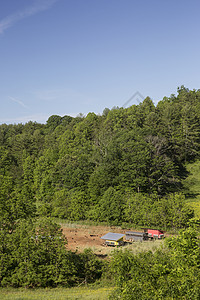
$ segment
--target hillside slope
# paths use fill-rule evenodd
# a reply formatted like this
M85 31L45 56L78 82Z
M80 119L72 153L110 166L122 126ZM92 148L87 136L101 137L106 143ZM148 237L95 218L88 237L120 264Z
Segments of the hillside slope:
M187 201L190 206L194 209L195 215L196 217L200 217L200 160L196 160L198 161L188 164L187 164L186 168L189 173L188 177L183 181L183 183L184 191L187 197Z

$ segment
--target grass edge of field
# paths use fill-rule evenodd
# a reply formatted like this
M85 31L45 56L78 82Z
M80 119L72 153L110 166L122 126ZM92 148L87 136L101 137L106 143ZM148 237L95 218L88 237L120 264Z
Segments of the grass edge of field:
M70 299L68 300L75 299L81 299L85 300L86 299L91 300L95 299L99 300L108 299L110 293L113 291L114 287L109 286L103 287L83 286L85 287L76 287L66 288L62 287L54 288L37 288L33 289L19 288L0 288L0 299L5 300L29 300L42 299L40 300L47 299L55 300Z

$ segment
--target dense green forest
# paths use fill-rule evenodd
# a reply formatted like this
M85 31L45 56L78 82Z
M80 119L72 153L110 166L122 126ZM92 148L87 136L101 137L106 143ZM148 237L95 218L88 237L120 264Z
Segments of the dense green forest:
M106 269L116 273L115 284L119 287L115 292L121 295L121 299L136 299L133 295L141 293L140 299L161 299L170 293L177 296L188 295L185 299L199 299L199 242L194 229L188 226L194 223L194 210L185 202L190 193L182 184L189 175L186 165L199 159L200 149L200 90L189 90L182 85L178 90L177 96L166 97L155 106L149 96L140 104L125 108L104 109L102 116L91 112L86 116L80 115L76 117L52 115L45 124L31 122L24 124L0 125L0 286L15 286L41 287L62 285L69 286L80 284L84 280L89 283L98 279L103 275L109 280L110 273L104 270ZM169 240L165 246L165 250L155 253L144 253L137 255L117 251L109 262L102 262L89 249L80 254L67 251L65 247L66 241L58 225L51 220L56 217L73 221L90 220L114 225L131 224L131 226L154 226L164 229L183 229L182 237ZM144 294L143 287L152 282L151 289L148 285L149 298ZM172 288L172 283L180 285L180 289L176 290ZM158 281L163 289L155 289ZM193 294L189 295L192 287ZM126 275L122 272L126 268ZM189 254L190 259L185 257Z
M193 216L193 211L185 205L182 183L187 176L186 163L193 161L199 157L200 145L200 90L191 91L182 86L178 91L178 96L166 97L155 106L149 96L140 104L125 108L104 109L102 116L90 113L85 117L81 115L75 118L68 116L63 117L54 115L49 118L45 125L31 122L25 124L9 125L4 124L0 125L0 174L1 188L0 193L1 217L12 222L19 218L37 215L64 218L74 221L88 219L96 221L104 221L110 224L119 225L126 222L138 225L159 226L167 228L172 227L179 228L185 225L186 221Z

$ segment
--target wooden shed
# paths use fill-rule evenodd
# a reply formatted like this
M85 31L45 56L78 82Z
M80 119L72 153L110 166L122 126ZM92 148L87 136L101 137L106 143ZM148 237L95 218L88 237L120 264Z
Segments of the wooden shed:
M125 234L122 234L109 232L105 235L101 237L101 239L105 240L105 245L108 246L119 246L124 244L123 238Z
M131 241L129 242L137 241L141 241L148 240L148 234L145 232L139 232L127 231L126 234L126 241Z

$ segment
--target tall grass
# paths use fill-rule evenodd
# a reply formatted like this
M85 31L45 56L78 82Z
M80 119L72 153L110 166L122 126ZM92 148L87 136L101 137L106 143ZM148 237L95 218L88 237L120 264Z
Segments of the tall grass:
M145 251L150 251L154 252L163 245L164 241L165 240L152 240L152 241L134 242L123 247L123 249L127 249L131 250L134 254Z
M129 243L125 243L125 245L123 246L118 247L120 248L108 246L102 247L95 246L90 248L96 255L101 256L106 256L110 257L115 250L118 249L122 250L123 251L126 249L130 250L134 253L137 254L135 253L146 251L150 251L154 252L165 242L162 240L154 240L150 241L137 242ZM78 247L77 251L84 252L82 251L86 248L84 247Z
M21 289L0 289L0 299L3 300L76 300L74 299L79 300L79 299L84 300L104 300L108 299L109 295L113 289L112 287L90 288L92 287L79 287L75 288L56 288L52 289L48 288L44 289L36 289L30 290L19 288Z

